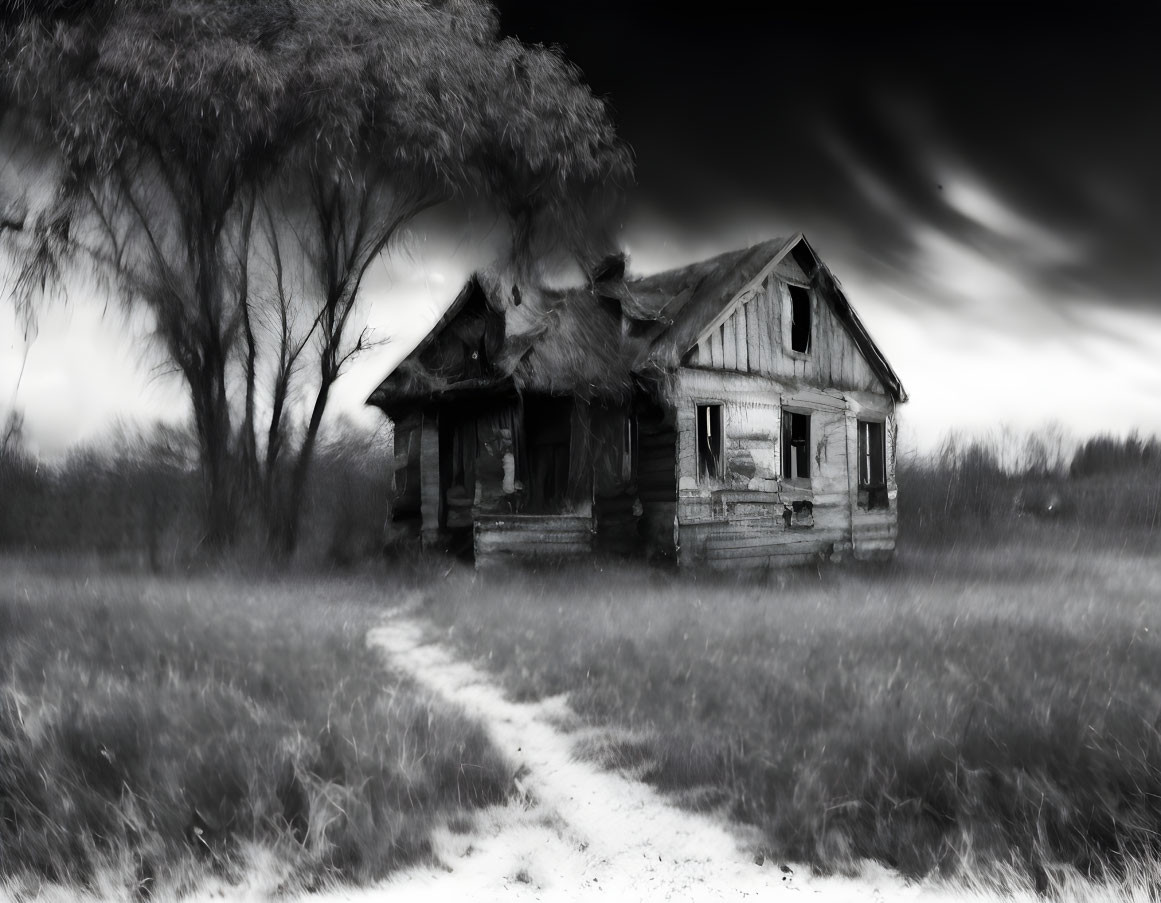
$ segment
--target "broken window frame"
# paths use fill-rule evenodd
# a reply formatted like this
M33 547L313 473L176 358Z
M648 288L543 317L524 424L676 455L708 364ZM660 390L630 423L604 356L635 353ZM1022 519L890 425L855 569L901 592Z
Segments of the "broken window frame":
M814 527L813 502L805 500L797 500L783 504L783 518L785 527L789 529L808 529Z
M723 429L722 403L696 403L695 410L695 442L697 466L697 477L699 481L720 480L722 471Z
M857 419L858 470L858 507L866 510L885 509L889 508L886 472L886 423L881 420Z
M626 414L624 420L622 443L621 474L623 483L630 483L634 480L636 472L636 464L638 457L638 430L637 419L634 414Z
M798 354L809 355L811 351L813 326L813 299L809 287L787 282L788 293L790 298L789 311L789 320L790 324L788 338L790 351Z
M781 451L782 477L784 481L808 485L811 477L810 456L811 418L810 412L792 408L784 408L782 412Z

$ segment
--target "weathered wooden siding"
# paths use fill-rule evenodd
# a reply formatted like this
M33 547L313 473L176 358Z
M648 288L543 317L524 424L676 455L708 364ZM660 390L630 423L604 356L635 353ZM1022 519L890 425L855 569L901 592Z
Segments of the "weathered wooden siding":
M418 518L420 514L420 456L419 447L421 418L417 414L397 420L393 425L394 463L393 481L394 485L394 497L392 503L392 517L398 520Z
M677 469L676 450L677 436L673 412L647 407L637 414L638 432L637 492L642 509L639 528L648 554L669 558L676 552L675 522L677 503Z
M894 552L897 533L894 405L885 394L824 389L762 376L687 368L678 373L671 411L646 410L637 417L637 461L632 473L623 472L624 411L593 407L585 420L592 443L595 506L560 515L517 515L519 491L512 481L512 419L506 411L482 412L475 418L477 446L473 541L476 554L485 558L582 555L597 546L629 553L643 545L649 554L675 555L680 563L725 568L798 564L825 556L886 557ZM450 534L440 531L438 420L430 411L414 429L425 543L444 542ZM859 419L881 420L885 426L888 507L869 510L859 506L856 426ZM810 480L790 481L781 473L781 422L784 409L810 413ZM722 473L716 479L699 478L696 454L696 404L722 405ZM809 517L794 508L809 502Z
M476 419L476 434L475 487L472 512L481 511L489 512L509 510L515 489L515 449L514 406L505 406L481 413Z
M493 515L477 514L474 526L474 553L477 567L513 559L550 558L574 557L591 553L593 546L593 522L590 516L558 515Z
M852 513L852 541L854 557L861 559L873 559L888 558L894 553L898 530L896 466L897 456L897 423L893 403L888 399L868 393L849 393L849 425L851 449L857 449L857 438L854 431L858 418L880 420L885 423L885 465L889 507L869 510L859 506L857 496L857 473L852 481L853 491L850 506Z
M636 473L632 466L632 444L629 438L633 432L633 421L629 412L618 407L591 405L588 430L592 447L592 465L594 474L593 505L595 540L597 548L611 553L629 555L639 551L640 541L638 526L642 509L637 496Z
M593 406L587 402L577 398L573 403L570 431L570 453L568 487L569 506L566 510L572 514L583 515L591 519L594 499L594 458L596 450L592 435L591 419Z
M858 415L889 418L894 410L888 396L817 388L790 381L719 371L682 369L676 391L678 487L676 511L680 562L718 567L771 566L799 563L821 556L841 556L853 550L860 558L888 554L894 549L895 517L892 420L888 419L888 475L891 509L866 512L857 509L856 453L852 447ZM810 414L810 481L785 481L781 472L781 419L784 408ZM719 479L699 478L696 453L696 405L710 403L722 404L723 471ZM795 503L810 503L813 518L793 513Z
M425 545L434 544L439 541L440 529L440 462L438 416L433 412L424 412L420 428L419 448L420 458L420 482L422 529L422 537Z
M762 282L746 292L742 303L734 312L712 327L710 334L691 351L690 365L701 368L721 369L803 381L816 385L882 393L883 387L849 334L817 290L812 290L812 322L810 351L804 354L790 350L790 300L788 282L805 285L809 282L793 260L784 259Z

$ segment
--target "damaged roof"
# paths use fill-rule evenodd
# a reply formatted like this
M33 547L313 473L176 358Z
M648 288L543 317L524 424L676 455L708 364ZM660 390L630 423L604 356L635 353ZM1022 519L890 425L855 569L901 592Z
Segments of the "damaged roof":
M436 326L420 344L374 391L367 402L388 411L421 402L532 391L585 398L628 401L633 392L636 349L624 340L620 310L615 294L601 294L589 288L516 292L517 304L491 273L474 274ZM465 321L479 325L467 330L459 326Z
M702 332L745 287L796 244L796 239L775 238L741 250L727 252L697 263L628 281L627 286L634 299L633 305L625 307L627 315L644 320L651 320L657 325L649 332L650 348L643 361L668 370L679 366L682 358L696 343Z
M475 273L427 337L384 380L366 401L389 412L417 403L529 391L574 395L585 399L628 400L637 382L676 370L702 334L752 284L790 253L816 286L888 392L899 402L907 399L901 383L859 319L833 275L820 261L801 233L788 238L778 238L646 277L624 278L624 257L603 261L587 286L565 289L507 290L495 272Z

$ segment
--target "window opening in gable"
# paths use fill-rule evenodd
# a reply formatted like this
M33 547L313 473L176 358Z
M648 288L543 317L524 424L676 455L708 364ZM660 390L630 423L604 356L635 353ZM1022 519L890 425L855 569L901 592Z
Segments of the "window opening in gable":
M699 478L718 478L720 474L720 463L722 443L721 430L721 404L706 404L696 406L697 432L697 462Z
M789 290L791 298L791 350L805 354L810 351L811 339L811 300L809 290L800 286L790 285Z
M810 415L791 411L784 411L782 423L782 464L783 478L789 480L810 478Z
M886 483L885 458L885 426L883 422L858 420L857 424L858 430L859 473L858 488L858 506L867 509L879 509L889 507Z

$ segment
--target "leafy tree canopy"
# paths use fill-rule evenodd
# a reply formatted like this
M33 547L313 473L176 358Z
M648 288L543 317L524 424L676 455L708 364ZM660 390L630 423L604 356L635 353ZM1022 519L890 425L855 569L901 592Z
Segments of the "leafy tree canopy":
M479 0L54 0L8 4L0 21L0 116L17 121L24 140L40 144L55 169L56 193L34 222L21 222L19 304L71 265L90 265L128 300L150 308L167 351L189 386L209 496L211 534L228 536L235 506L231 458L255 442L240 441L229 410L231 366L247 373L245 430L252 435L256 338L252 313L256 261L277 257L252 253L256 209L265 213L267 245L285 239L276 224L286 222L314 263L313 284L322 386L311 418L314 430L342 361L363 345L346 342L349 320L365 268L412 215L442 200L459 197L491 206L512 224L512 264L529 273L542 261L565 254L588 269L611 248L610 216L632 172L629 152L617 139L607 110L558 51L501 37L495 10ZM305 472L312 434L296 469Z
M524 250L545 250L552 239L587 257L602 237L591 229L630 176L629 153L618 141L603 102L593 96L576 70L556 50L500 37L495 10L475 0L176 0L59 0L34 12L12 13L5 27L5 85L17 103L36 110L74 178L98 179L139 154L164 154L182 174L200 180L187 188L212 207L229 208L241 183L271 175L275 163L294 155L342 168L369 154L390 165L400 179L417 180L433 192L478 195L495 202L525 230L520 237L545 243Z

